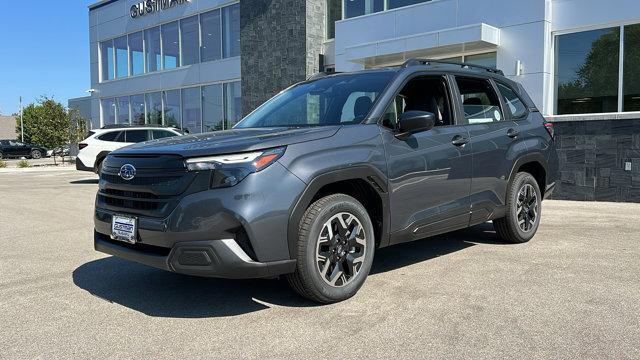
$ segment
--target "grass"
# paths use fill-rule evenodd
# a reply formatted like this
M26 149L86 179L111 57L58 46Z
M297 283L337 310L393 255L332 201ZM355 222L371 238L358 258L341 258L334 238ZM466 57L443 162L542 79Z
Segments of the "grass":
M0 168L6 168L7 166L7 165L6 161L5 161L1 159L0 160Z
M26 168L31 167L31 164L26 160L21 160L17 163L17 167L20 168Z

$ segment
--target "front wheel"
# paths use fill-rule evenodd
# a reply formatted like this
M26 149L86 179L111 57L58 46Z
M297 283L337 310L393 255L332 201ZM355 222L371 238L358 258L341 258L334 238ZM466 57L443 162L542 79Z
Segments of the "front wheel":
M500 219L494 220L493 224L497 234L502 240L512 243L523 243L529 241L535 234L539 226L541 214L541 204L542 198L539 186L535 178L529 173L522 172L516 175L509 187L506 201L507 205L507 215Z
M351 298L362 286L370 270L374 258L375 238L373 226L366 209L353 197L343 194L334 194L319 199L308 208L301 220L297 245L297 263L295 273L286 276L292 288L304 297L320 303L332 303Z
M42 153L41 151L36 149L37 150L32 150L31 155L32 159L40 159L42 157Z

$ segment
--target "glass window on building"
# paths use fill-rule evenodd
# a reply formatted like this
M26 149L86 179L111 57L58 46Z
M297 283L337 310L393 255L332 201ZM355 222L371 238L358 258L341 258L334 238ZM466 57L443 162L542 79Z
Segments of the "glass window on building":
M556 114L572 114L616 112L618 108L618 94L620 29L617 27L556 36L556 62L555 77L557 102L556 107Z
M125 36L114 39L115 54L116 60L116 78L123 78L128 76L128 53L127 36Z
M344 7L345 18L350 18L367 14L383 11L384 9L384 0L345 0Z
M623 70L624 68L623 82L624 96L623 111L640 111L640 24L624 27L624 45Z
M202 132L201 105L201 95L199 86L198 87L182 89L182 129L193 134Z
M203 131L206 132L225 130L223 120L224 115L223 98L223 92L222 85L219 84L202 86L202 103L203 125Z
M199 24L198 15L180 20L181 42L182 56L181 65L183 66L195 64L200 62L200 45Z
M108 125L112 125L116 123L116 105L114 99L104 99L101 101L102 113L102 118L103 126Z
M143 35L142 31L141 32L133 33L128 36L128 40L130 53L129 52L130 74L133 75L139 75L144 73L144 58Z
M147 115L146 113L147 124L162 124L162 101L160 92L153 93L149 93L145 95L146 105Z
M343 0L327 0L327 39L335 39L335 22L342 19L342 4Z
M118 124L130 124L130 120L129 97L121 97L116 100L117 117L116 122Z
M131 112L131 116L132 124L137 125L141 125L145 124L145 99L144 95L140 94L141 95L134 95L130 97Z
M221 19L220 10L216 10L201 14L200 19L201 23L202 39L201 58L203 62L221 59L222 55Z
M240 55L240 7L238 3L230 6L223 8L223 57L234 57Z
M225 120L224 129L229 129L242 119L241 96L241 84L238 80L238 82L232 82L224 84L225 112Z
M113 41L110 40L100 43L101 53L101 61L102 79L103 81L110 80L114 79L115 74L114 51L113 45Z
M487 67L496 68L497 66L497 52L490 52L492 53L487 53L472 55L468 55L464 56L463 62Z
M145 58L147 67L146 70L148 72L153 72L161 70L161 50L160 31L159 27L155 27L144 31L145 43Z
M388 0L388 9L392 9L407 6L430 1L432 0Z
M180 90L171 90L163 92L164 112L164 124L168 126L173 126L181 129L181 111Z
M163 64L163 69L172 69L180 66L180 55L179 32L179 25L178 21L177 21L163 25L161 29L162 33Z

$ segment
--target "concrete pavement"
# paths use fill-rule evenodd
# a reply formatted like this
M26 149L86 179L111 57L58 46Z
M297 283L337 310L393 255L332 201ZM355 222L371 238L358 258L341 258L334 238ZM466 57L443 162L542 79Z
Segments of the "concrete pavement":
M256 280L236 281L196 278L172 274L97 253L92 249L92 211L97 182L93 174L70 171L0 173L0 359L45 358L325 358L594 358L640 358L640 204L624 204L548 201L543 204L543 219L538 235L528 244L508 245L497 242L490 224L450 234L377 251L371 277L353 300L321 307L300 298L279 280Z

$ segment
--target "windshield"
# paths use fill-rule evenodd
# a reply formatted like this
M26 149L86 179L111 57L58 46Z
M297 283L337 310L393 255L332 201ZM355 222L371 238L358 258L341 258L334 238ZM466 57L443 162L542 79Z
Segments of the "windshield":
M265 103L237 124L234 128L279 127L300 127L357 124L363 121L377 99L395 74L391 72L377 72L346 75L331 76L297 85L277 95Z

